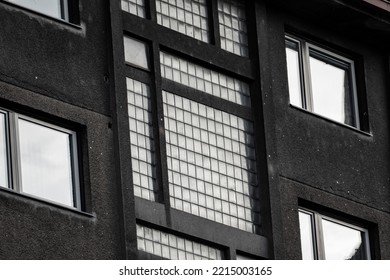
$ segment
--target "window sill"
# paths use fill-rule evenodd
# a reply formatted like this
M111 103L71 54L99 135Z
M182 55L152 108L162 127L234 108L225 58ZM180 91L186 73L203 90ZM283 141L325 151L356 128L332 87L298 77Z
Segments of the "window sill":
M289 104L291 108L307 113L316 117L324 120L328 122L330 122L334 124L339 125L356 132L362 134L366 136L372 137L374 135L370 132L367 132L359 129L355 127L342 123L336 121L318 114L305 109L292 104Z
M70 211L76 214L81 215L88 218L93 218L96 216L92 214L72 207L61 204L56 203L46 199L23 193L15 192L14 190L3 187L0 187L0 195L4 194L8 196L15 196L28 203L32 201L43 204L49 207L53 207L62 209L63 210Z

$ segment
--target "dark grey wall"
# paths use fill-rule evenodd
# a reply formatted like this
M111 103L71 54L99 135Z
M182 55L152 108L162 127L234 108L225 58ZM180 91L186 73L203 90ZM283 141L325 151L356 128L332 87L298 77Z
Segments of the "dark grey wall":
M2 237L0 243L0 259L113 259L124 258L121 233L121 209L120 190L117 186L114 150L114 135L111 125L110 92L106 78L110 57L108 49L110 43L109 16L108 1L81 1L79 6L80 14L80 26L74 26L1 2L0 9L0 106L29 115L69 126L78 132L82 153L82 183L84 187L86 208L84 213L64 208L3 189L0 190L0 230Z
M388 53L383 45L378 45L367 37L363 28L359 40L351 30L356 23L346 17L338 23L338 13L347 10L346 6L324 1L319 1L323 10L316 20L307 15L309 10L304 11L291 9L287 11L278 7L268 6L268 36L264 36L271 48L265 65L269 67L270 83L269 91L263 97L269 107L264 110L266 122L272 122L265 128L268 135L268 144L270 185L275 256L282 259L301 258L300 252L299 229L297 209L309 203L316 210L334 211L339 216L359 221L363 220L363 224L370 228L374 246L374 257L388 259L390 248L389 238L390 232L390 160L389 109L390 101L388 95ZM298 108L289 105L289 100L284 42L285 30L293 30L331 47L335 46L350 52L363 60L364 76L357 78L361 88L367 102L368 124L369 129L366 133L325 119ZM324 15L335 14L326 20ZM366 19L362 14L360 23Z

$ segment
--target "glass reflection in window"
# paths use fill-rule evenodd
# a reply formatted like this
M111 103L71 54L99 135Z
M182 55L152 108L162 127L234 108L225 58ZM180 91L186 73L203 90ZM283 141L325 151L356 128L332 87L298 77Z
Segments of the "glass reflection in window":
M67 0L5 0L8 2L14 3L21 6L43 14L48 15L52 17L68 20L67 9Z
M74 189L72 177L71 148L71 139L70 134L29 121L20 118L18 122L19 130L20 161L22 188L22 192L26 193L70 206L74 206Z
M6 134L7 136L6 129L6 116L5 114L0 112L0 187L4 187L8 188L9 187L8 182L8 168L7 151L7 147Z
M310 65L313 107L314 112L336 121L350 125L354 125L353 114L353 106L350 94L351 90L349 79L349 66L340 62L339 65L332 65L329 60L327 61L325 57L322 57L314 52L311 52L310 59Z
M358 260L365 259L365 250L362 237L363 233L359 230L331 221L323 219L322 221L323 237L324 241L325 257L326 259L335 260Z
M321 48L296 37L286 36L286 54L289 96L291 104L302 108L331 120L358 128L360 128L356 87L354 73L354 61L348 58Z
M314 246L313 226L312 215L304 212L299 211L299 216L300 227L301 239L301 244L302 254L303 260L311 260L315 259Z
M299 210L299 217L301 241L302 256L304 260L322 259L331 260L365 260L370 259L370 248L369 243L368 230L348 223L325 216L315 211L308 210Z

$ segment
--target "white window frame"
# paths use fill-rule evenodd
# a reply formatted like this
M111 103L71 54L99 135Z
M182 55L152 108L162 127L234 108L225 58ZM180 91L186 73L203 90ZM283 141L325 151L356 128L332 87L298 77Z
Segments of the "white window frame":
M75 208L81 211L82 209L81 195L80 178L78 157L77 136L77 132L52 124L24 115L6 109L0 108L0 112L6 115L6 146L7 154L8 172L9 176L8 181L8 188L18 193L48 202L53 203L67 207ZM66 205L59 202L48 199L23 192L23 187L21 169L21 163L19 133L19 128L18 121L23 120L54 130L64 133L69 134L70 152L71 156L70 160L71 164L72 183L73 205Z
M365 253L368 261L371 259L369 235L368 229L343 221L339 219L333 218L316 211L311 210L304 208L299 208L298 213L300 212L312 216L312 225L311 223L312 228L313 238L313 247L314 251L313 254L315 260L325 260L325 253L323 233L322 220L326 220L337 224L357 230L363 233L362 241L364 245Z
M316 113L313 107L313 93L312 88L310 63L309 59L312 52L316 53L316 57L321 57L321 61L326 61L330 64L339 68L345 69L349 76L350 88L349 96L352 100L351 104L353 112L353 125L342 123L344 125L351 126L358 129L361 128L360 122L357 89L356 83L355 64L353 60L323 48L291 35L285 35L286 48L293 49L287 43L296 44L298 48L299 72L302 108L312 113L335 122L341 123L340 122L321 114Z

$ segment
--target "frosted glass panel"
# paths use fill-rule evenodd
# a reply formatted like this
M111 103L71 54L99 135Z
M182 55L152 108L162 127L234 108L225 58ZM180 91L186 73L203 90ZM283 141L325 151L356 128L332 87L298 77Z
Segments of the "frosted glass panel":
M248 42L246 22L246 15L244 1L240 2L235 0L218 0L218 10L219 28L221 40L221 48L232 53L245 57L248 57Z
M149 69L148 56L148 49L146 44L140 41L133 39L129 37L125 36L124 39L124 43L125 61L136 66L138 66L145 69Z
M156 179L156 171L155 148L153 129L152 112L149 86L133 79L126 78L127 86L128 110L129 121L130 138L132 161L134 193L134 195L153 201L156 200L156 195L158 191L158 187Z
M20 160L21 170L22 192L74 207L71 159L71 153L70 149L71 145L70 134L50 128L45 126L21 119L18 120L19 130Z
M256 159L254 145L253 124L246 120L170 93L163 91L164 113L164 121L166 134L168 175L171 203L174 208L233 227L250 232L255 232L260 221L256 168Z
M61 12L61 8L65 7L62 7L61 0L5 0L8 2L14 3L16 4L35 11L54 17L59 18L65 18L63 14Z
M0 113L0 187L4 187L8 188L9 187L8 178L8 167L7 152L6 131L6 116L4 113Z
M209 42L208 28L207 7L206 0L156 0L157 22L161 25L204 42Z
M175 260L221 260L223 255L221 250L209 246L204 244L180 237L176 235L147 227L137 224L137 244L138 250L146 252L163 258Z
M144 0L121 0L121 4L122 10L123 10L130 13L140 17L143 18L145 18L145 9Z
M160 52L161 73L162 77L184 85L212 95L244 106L250 106L250 94L249 85L242 81L223 74L198 65L183 59L164 52Z

